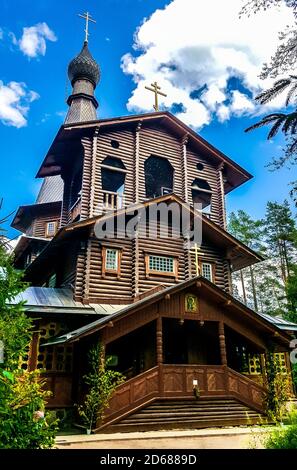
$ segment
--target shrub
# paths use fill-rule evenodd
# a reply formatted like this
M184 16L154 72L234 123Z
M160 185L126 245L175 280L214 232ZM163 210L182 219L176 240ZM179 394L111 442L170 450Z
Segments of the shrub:
M285 426L282 425L277 427L274 431L272 431L267 439L264 444L267 449L297 449L297 412L294 412L289 416L287 425Z
M20 358L24 356L32 338L32 320L24 313L24 302L15 303L14 298L26 289L27 285L22 280L22 273L14 269L12 255L7 254L3 245L0 242L0 341L4 348L4 357L1 357L0 376L0 448L29 449L49 448L53 446L55 434L57 429L57 421L51 419L50 413L44 414L46 400L50 393L43 390L45 383L40 377L40 371L25 371L20 368Z
M89 351L89 362L90 370L88 374L84 376L85 383L89 386L89 390L86 396L83 404L78 406L78 411L88 430L93 428L92 427L102 420L104 412L108 405L110 399L116 387L124 381L124 376L118 372L108 369L108 360L102 363L100 360L103 350L101 345L98 344Z
M289 375L280 372L279 368L274 356L273 352L269 351L266 358L266 386L267 392L264 400L265 404L266 411L269 418L275 421L281 421L283 417L284 413L286 413L285 406L289 398L290 392L290 382Z
M5 370L0 370L0 448L13 449L43 449L50 448L54 445L55 437L57 430L57 420L51 419L50 413L44 413L44 407L45 401L51 392L43 391L44 381L40 379L39 371L35 371L31 372L19 370L12 372Z

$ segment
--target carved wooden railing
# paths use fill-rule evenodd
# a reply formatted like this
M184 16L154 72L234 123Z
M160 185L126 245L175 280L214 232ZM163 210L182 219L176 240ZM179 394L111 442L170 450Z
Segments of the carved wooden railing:
M70 210L70 214L71 222L72 222L77 219L78 215L79 217L81 213L81 199L79 198L73 205Z
M107 191L103 191L103 209L106 210L112 210L124 208L125 202L124 194L115 192Z
M194 396L193 391L193 380L198 381L201 398L225 396L230 398L233 397L250 407L260 412L264 412L263 405L263 400L265 388L256 383L252 380L226 366L194 365L159 365L127 381L118 387L109 403L109 407L106 412L103 427L117 421L157 399L164 398L189 398Z
M266 391L265 387L257 383L253 380L229 368L226 368L227 374L227 389L230 395L233 396L251 407L256 409L261 412L265 411L264 410L263 401Z

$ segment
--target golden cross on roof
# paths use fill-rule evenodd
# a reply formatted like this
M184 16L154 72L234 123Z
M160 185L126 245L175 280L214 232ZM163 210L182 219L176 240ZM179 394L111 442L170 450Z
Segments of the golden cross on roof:
M150 91L154 92L155 96L155 105L153 106L156 112L159 111L158 95L160 95L166 97L168 96L164 93L160 91L161 89L157 82L155 82L151 84L151 87L146 86L145 88Z
M199 254L202 255L204 255L204 253L200 251L200 248L196 242L195 244L195 258L196 276L202 275L201 274L201 268L199 262Z
M82 15L80 14L77 15L80 17L86 20L86 29L84 30L86 34L85 39L86 42L88 42L89 32L89 22L91 22L96 23L96 22L91 16L88 11Z

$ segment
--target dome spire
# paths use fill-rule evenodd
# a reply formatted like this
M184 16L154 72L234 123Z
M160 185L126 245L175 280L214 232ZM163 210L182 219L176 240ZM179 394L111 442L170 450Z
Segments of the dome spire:
M66 117L65 124L86 121L97 120L96 108L99 106L94 94L95 89L100 80L100 70L99 66L92 56L88 48L89 26L89 21L96 23L88 12L83 15L77 15L86 20L85 39L81 52L71 61L68 67L68 76L73 88L72 94L68 97L67 104L70 106Z

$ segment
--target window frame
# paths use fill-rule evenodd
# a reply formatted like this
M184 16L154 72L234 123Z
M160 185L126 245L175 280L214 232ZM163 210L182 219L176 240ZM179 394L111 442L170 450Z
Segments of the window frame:
M56 220L53 220L46 222L46 227L45 234L47 238L54 237L56 235L57 231L58 221ZM50 224L54 224L54 233L52 234L50 233L48 228Z
M216 278L216 265L213 261L203 260L199 263L201 277L202 277L215 284ZM203 264L210 265L211 274L211 278L213 279L210 280L204 276L203 275Z
M178 256L174 255L169 255L158 252L145 252L145 265L146 277L148 278L151 276L158 276L171 277L175 279L177 282L178 278L178 274L179 262ZM172 258L173 260L173 270L172 272L151 270L150 267L150 257L153 256L163 258Z
M108 245L101 245L102 253L102 277L104 278L107 274L115 275L119 278L121 274L121 268L122 252L123 248L118 246ZM113 250L117 252L117 268L115 269L111 269L106 267L107 255L107 250Z

